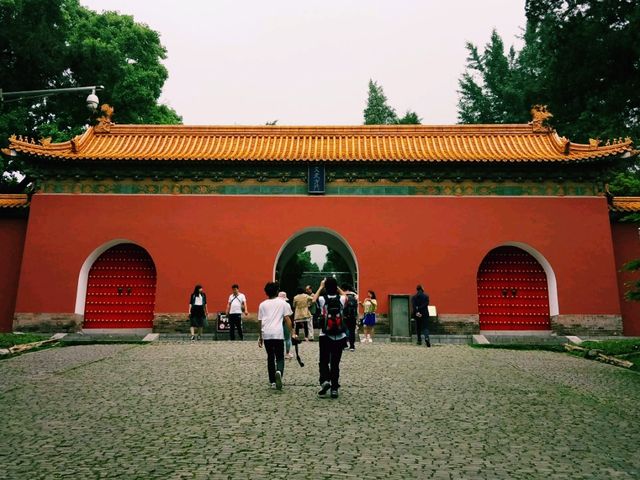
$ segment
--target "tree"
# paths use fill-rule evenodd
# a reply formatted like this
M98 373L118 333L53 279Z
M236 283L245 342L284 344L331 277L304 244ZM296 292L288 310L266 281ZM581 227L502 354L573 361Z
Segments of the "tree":
M459 82L460 90L460 97L458 105L458 118L461 123L522 123L528 120L529 114L525 99L525 91L522 84L517 55L513 47L505 54L503 41L497 32L493 29L490 41L481 54L476 46L470 43L465 44L469 54L467 61L467 68Z
M512 48L506 56L502 40L495 31L481 55L473 44L467 44L468 53L467 68L460 80L458 118L461 123L524 123L530 119L529 112L532 105L545 104L554 116L550 123L560 134L580 143L587 143L590 138L605 140L629 136L636 139L640 137L640 38L637 34L640 29L640 2L633 0L603 0L596 2L589 0L527 0L526 7L527 24L524 35L524 46L519 53ZM613 194L640 195L640 163L629 166L624 165L611 181L610 188Z
M400 119L396 114L395 109L388 105L386 96L382 87L372 80L369 80L369 89L367 102L367 106L364 111L364 125L371 125L406 124L421 124L421 118L413 111L407 110L404 116Z
M539 86L540 103L546 103L555 116L554 125L564 136L586 142L589 137L605 139L629 136L637 139L640 135L640 42L638 36L640 29L640 3L634 0L603 0L596 2L589 0L528 0L526 5L527 27L526 42L535 53L527 62L538 62L536 73Z
M368 94L367 105L364 111L364 125L377 125L396 124L398 120L395 110L387 104L387 99L382 87L372 80L369 80L369 90Z
M346 282L347 283L353 284L354 282L349 266L344 258L335 250L329 248L327 254L326 261L321 271L327 276L335 276L340 286Z
M637 33L640 29L640 3L633 0L604 0L596 2L589 0L528 0L526 4L527 25L524 36L525 45L519 53L512 48L506 56L502 40L495 30L482 55L473 44L466 44L470 53L467 63L467 69L460 81L458 117L461 123L521 123L529 118L529 110L533 104L545 104L554 115L552 125L563 135L577 142L587 143L590 138L608 139L629 136L636 138L640 135L640 44Z
M160 61L166 57L166 49L161 45L158 33L144 25L136 23L132 17L112 12L99 14L81 6L77 0L0 0L0 86L5 91L35 90L93 85L105 85L105 90L99 93L101 102L112 104L115 109L114 119L119 123L181 123L181 118L170 108L157 102L168 73ZM81 95L64 94L42 99L34 99L6 102L1 106L0 123L0 147L7 146L9 135L16 134L37 138L52 137L53 142L66 140L82 132L94 119L90 118ZM4 172L18 166L0 164Z
M421 124L422 119L418 116L416 112L408 110L403 117L399 119L397 123L400 124L412 124L417 125Z
M297 288L301 286L300 281L304 272L319 272L319 266L311 261L311 252L305 249L299 251L286 263L282 269L279 280L281 290L287 292L289 298L293 298Z

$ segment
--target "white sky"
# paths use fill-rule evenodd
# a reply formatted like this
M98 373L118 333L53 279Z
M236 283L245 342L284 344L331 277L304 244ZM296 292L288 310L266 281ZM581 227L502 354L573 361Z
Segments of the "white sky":
M450 124L456 122L458 80L466 65L466 40L482 47L488 42L493 28L497 29L507 48L514 43L518 49L522 43L518 38L525 24L523 0L181 0L81 0L82 4L96 11L113 10L129 15L159 32L168 54L165 64L170 72L161 99L182 115L185 124L261 124L276 119L279 125L329 125L362 124L369 78L382 85L390 103L400 115L408 109L415 110L425 124Z

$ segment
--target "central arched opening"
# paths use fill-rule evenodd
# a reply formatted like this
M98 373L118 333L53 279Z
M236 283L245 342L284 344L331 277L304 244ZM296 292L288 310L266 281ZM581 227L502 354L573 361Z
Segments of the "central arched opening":
M329 276L335 277L340 285L349 284L357 291L358 285L358 274L357 261L353 251L345 239L336 232L322 227L311 227L293 234L282 247L276 259L274 266L274 279L280 282L281 289L287 292L289 299L296 295L296 288L310 285L315 291L323 278Z

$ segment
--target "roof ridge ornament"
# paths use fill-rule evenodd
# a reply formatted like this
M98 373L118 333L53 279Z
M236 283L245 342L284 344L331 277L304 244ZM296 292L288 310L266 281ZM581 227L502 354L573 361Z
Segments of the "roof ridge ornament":
M95 132L100 133L109 133L111 126L114 123L111 118L114 112L114 108L107 104L103 104L100 109L103 115L98 118L99 123L94 128Z
M535 133L547 133L553 130L547 123L549 118L551 118L554 116L548 110L546 105L542 105L538 104L533 106L531 110L532 121L528 123L532 126L532 131Z

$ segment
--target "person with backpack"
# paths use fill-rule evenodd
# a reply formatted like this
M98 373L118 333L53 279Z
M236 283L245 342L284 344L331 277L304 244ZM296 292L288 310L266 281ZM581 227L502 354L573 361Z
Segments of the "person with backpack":
M347 299L342 290L338 288L336 279L331 276L322 281L317 291L314 295L313 300L318 302L321 312L321 330L319 338L319 381L321 388L317 395L324 397L330 389L331 398L339 398L339 389L340 363L344 346L347 338L343 310Z
M358 314L358 297L351 286L352 285L344 284L342 289L346 296L346 302L344 306L344 315L347 331L347 335L350 352L355 352L355 343Z

